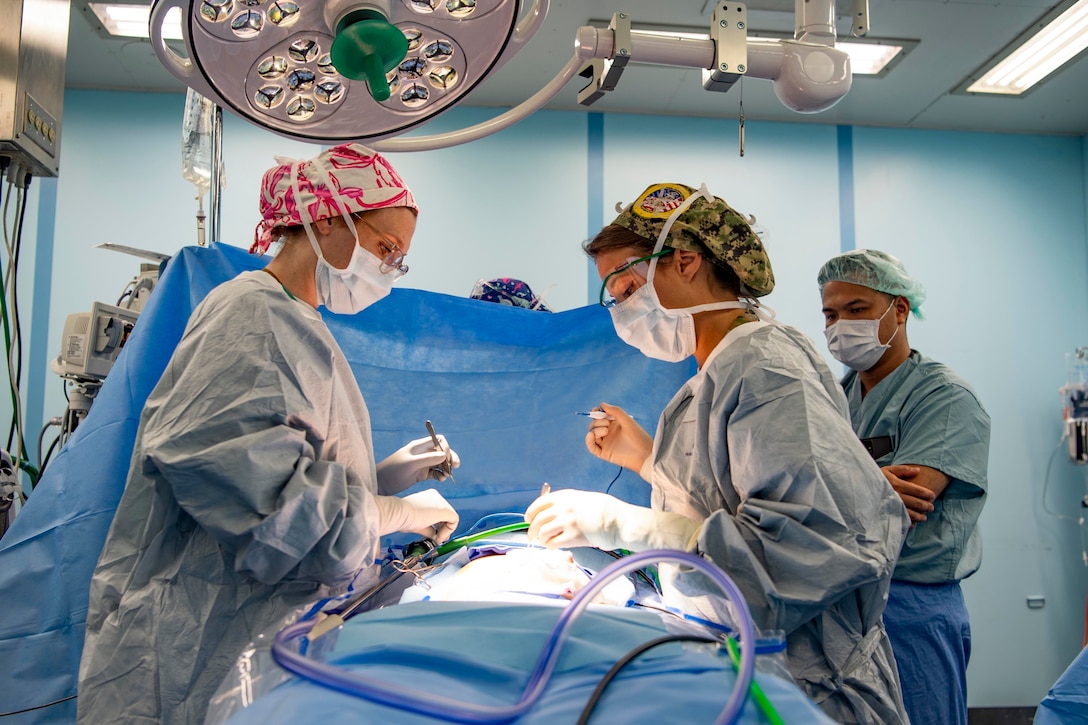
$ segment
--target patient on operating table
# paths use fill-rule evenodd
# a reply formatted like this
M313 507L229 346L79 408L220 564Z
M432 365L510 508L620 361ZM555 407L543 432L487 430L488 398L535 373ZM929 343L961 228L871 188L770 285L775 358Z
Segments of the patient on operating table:
M539 602L542 598L568 600L590 583L590 574L577 563L570 551L539 548L484 547L473 550L464 549L454 554L439 569L424 577L405 593L402 602L422 599L440 601L528 601ZM595 599L594 603L623 606L632 598L633 586L622 578L609 583Z

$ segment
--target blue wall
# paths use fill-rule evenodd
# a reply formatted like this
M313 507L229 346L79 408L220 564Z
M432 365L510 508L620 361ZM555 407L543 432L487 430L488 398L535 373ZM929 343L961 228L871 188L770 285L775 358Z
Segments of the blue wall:
M726 120L542 112L491 138L441 151L389 155L418 196L422 211L403 285L464 296L478 277L513 276L526 280L558 310L594 302L598 285L578 245L649 183L671 180L708 187L764 226L779 286L767 301L781 320L799 327L824 346L816 273L821 263L844 247L879 247L897 255L929 289L925 320L907 325L913 347L950 364L975 386L994 420L990 498L981 521L986 550L982 570L964 584L974 628L974 653L968 675L971 706L1035 705L1080 649L1088 581L1080 516L1088 469L1073 467L1059 444L1065 353L1088 343L1088 200L1086 139L747 122L747 153L738 155L736 123ZM113 303L138 269L139 259L92 247L106 241L170 254L196 240L194 188L180 175L180 129L184 96L71 91L66 94L60 177L31 187L30 257L24 268L24 324L34 366L26 395L28 430L35 439L42 422L65 411L59 378L40 369L43 359L57 355L64 318L100 300ZM311 157L317 148L275 136L228 116L224 133L223 241L246 248L257 220L256 188L273 155ZM461 108L444 115L426 131L461 127L493 116L489 109ZM1028 609L1026 599L1039 594L1047 600L1043 609Z

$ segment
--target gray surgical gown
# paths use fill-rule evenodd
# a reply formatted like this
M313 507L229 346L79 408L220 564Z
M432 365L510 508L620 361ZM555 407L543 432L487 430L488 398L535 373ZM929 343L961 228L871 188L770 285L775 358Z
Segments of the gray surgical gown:
M345 357L315 309L288 296L278 282L264 272L248 272L214 289L192 314L182 340L143 410L126 485L93 577L78 692L78 716L80 723L200 723L215 689L248 642L306 602L374 581L379 525L374 504L376 485L368 411Z
M834 720L846 723L906 723L896 667L882 620L892 570L909 522L901 501L853 433L841 388L807 337L795 329L776 323L752 322L731 330L696 376L682 387L660 417L652 457L653 507L704 521L695 547L733 577L749 605L757 627L786 633L788 666L797 683ZM673 573L670 586L683 595L699 595L710 587L701 575L691 572Z

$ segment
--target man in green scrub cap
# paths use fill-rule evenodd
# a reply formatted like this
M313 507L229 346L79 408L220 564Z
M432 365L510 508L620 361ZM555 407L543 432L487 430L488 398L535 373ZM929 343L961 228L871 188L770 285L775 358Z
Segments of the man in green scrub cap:
M821 268L818 277L829 349L834 357L850 369L841 381L847 396L853 428L902 499L912 522L895 569L884 617L899 672L906 709L913 723L967 725L966 672L970 651L970 624L959 581L977 571L981 561L981 539L976 524L986 498L990 419L971 387L948 367L910 348L906 328L908 313L920 318L926 292L895 257L880 251L860 249L834 257Z

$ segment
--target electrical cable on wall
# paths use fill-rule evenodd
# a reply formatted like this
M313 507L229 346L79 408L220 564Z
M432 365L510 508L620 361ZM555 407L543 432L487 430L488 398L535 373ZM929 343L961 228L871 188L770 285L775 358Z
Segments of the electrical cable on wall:
M5 232L5 247L9 260L5 270L3 288L7 291L9 300L10 318L13 324L13 332L7 349L8 355L9 376L13 376L13 385L16 395L17 405L21 405L21 384L22 340L17 288L19 256L22 228L27 201L27 195L20 186L17 195L16 204L17 208L13 234L9 235ZM6 448L11 449L15 423L13 418ZM22 433L21 426L22 418L20 410L17 418L20 424L20 443L22 443Z
M39 475L36 467L31 464L26 446L23 425L21 393L22 345L21 325L18 304L18 278L19 258L28 197L26 192L30 185L32 178L30 171L19 163L12 163L6 158L3 170L6 181L6 187L2 206L4 247L7 256L0 286L0 300L9 385L12 402L12 416L6 448L14 451L13 460L16 468L27 473L31 488L35 487ZM15 217L11 220L11 198L15 195Z

